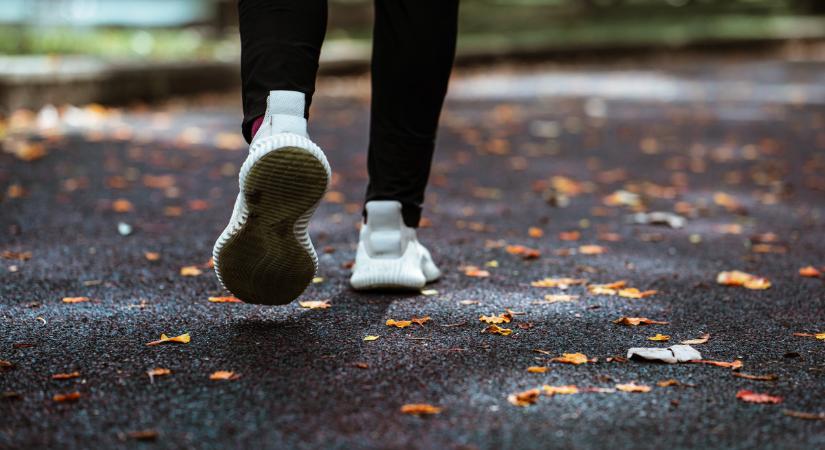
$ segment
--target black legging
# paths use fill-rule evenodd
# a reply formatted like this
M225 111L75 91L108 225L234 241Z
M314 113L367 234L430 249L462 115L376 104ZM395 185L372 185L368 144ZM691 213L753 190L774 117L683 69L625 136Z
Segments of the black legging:
M396 200L402 202L404 222L409 226L418 226L432 158L438 121L454 58L457 29L458 0L375 0L375 18L373 39L371 121L368 155L368 171L370 179L365 200ZM270 90L292 90L306 93L307 111L314 89L320 51L325 34L327 18L327 0L239 0L240 29L242 49L241 61L244 111L243 134L250 142L252 123L265 112L267 96Z

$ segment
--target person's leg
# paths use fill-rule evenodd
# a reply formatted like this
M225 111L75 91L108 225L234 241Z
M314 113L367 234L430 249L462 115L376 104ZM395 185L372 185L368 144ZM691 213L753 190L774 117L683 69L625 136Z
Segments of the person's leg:
M440 273L426 248L418 242L415 229L419 221L435 143L436 131L455 52L458 0L375 0L375 18L372 70L372 104L368 161L369 182L365 205L365 221L361 229L351 283L355 289L374 289L393 288L418 289L439 277Z
M244 117L243 132L250 145L249 152L239 172L239 191L229 223L216 241L213 251L215 273L224 287L245 302L264 304L286 304L297 298L310 283L317 270L318 259L307 230L310 218L327 189L331 171L323 151L310 140L307 131L307 112L314 88L320 50L326 23L326 0L240 0L239 5L242 46L242 65Z
M382 200L395 200L401 202L404 221L409 228L418 226L434 148L437 126L453 63L457 33L458 0L375 0L375 20L373 40L371 121L368 157L369 182L365 201Z
M266 112L268 94L273 90L295 91L305 94L305 118L315 89L315 83L321 46L324 39L327 21L327 0L239 0L238 6L241 43L241 71L244 120L242 129L247 142L252 141L252 124Z

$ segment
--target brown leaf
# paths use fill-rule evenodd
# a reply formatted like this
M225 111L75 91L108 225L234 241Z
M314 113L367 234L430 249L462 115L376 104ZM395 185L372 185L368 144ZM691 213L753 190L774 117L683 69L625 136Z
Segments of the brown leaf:
M783 414L787 416L807 420L816 420L825 421L825 413L810 413L798 411L788 410L783 410Z
M579 295L557 294L547 294L544 298L544 303L574 302L579 299Z
M507 336L511 335L513 330L511 329L499 327L498 325L492 324L487 327L483 332L493 334L497 334L503 336Z
M411 322L421 326L424 326L424 324L432 319L428 316L427 316L419 318L413 317L410 320Z
M732 362L717 361L709 360L693 360L687 362L694 363L711 365L720 367L729 368L733 370L737 370L741 368L743 364L741 360L736 360Z
M585 354L581 353L563 353L562 356L550 359L551 362L556 362L569 364L578 365L586 363L590 361Z
M794 336L803 337L813 337L819 340L825 340L825 332L821 332L823 333L793 333Z
M485 323L492 324L510 323L512 319L512 315L507 312L494 316L490 316L484 315L480 316L479 320Z
M120 213L125 213L133 211L134 207L130 201L126 199L118 199L113 201L111 206L113 211Z
M670 322L658 321L643 317L621 317L621 318L614 320L613 323L622 325L631 326L648 325L652 324L661 325L666 325Z
M62 394L57 394L53 396L53 401L61 403L64 402L73 402L78 400L81 396L80 392L75 391L70 393Z
M507 245L505 249L508 253L519 256L526 260L535 259L539 258L541 256L541 252L539 250L527 247L520 245Z
M540 389L531 389L524 391L508 395L508 401L513 405L521 407L528 406L536 403L541 393Z
M405 404L400 408L401 413L405 414L416 415L420 416L423 415L433 415L438 414L442 412L442 408L434 406L430 404Z
M700 337L696 339L686 340L680 342L681 344L690 345L694 345L703 344L709 341L710 335L710 334L705 333L707 334L704 334Z
M144 441L149 441L157 439L158 435L157 431L149 429L150 430L144 430L134 431L127 433L127 436L132 439Z
M64 380L76 378L80 377L80 372L76 371L69 373L60 373L54 374L50 377L55 380Z
M732 374L733 376L750 380L761 381L776 381L778 378L778 376L774 374L760 375L755 375L738 372L733 372Z
M91 300L87 297L64 297L62 300L63 303L71 304L87 302Z
M190 337L189 333L186 333L175 337L171 337L171 338L164 334L161 334L160 340L152 341L145 345L150 346L158 345L164 343L179 343L188 344L190 341Z
M774 396L762 393L758 393L748 390L741 390L736 394L736 398L742 401L750 403L769 404L777 404L782 402L783 398L778 396Z
M531 366L526 369L530 373L545 373L549 371L549 367L539 366Z

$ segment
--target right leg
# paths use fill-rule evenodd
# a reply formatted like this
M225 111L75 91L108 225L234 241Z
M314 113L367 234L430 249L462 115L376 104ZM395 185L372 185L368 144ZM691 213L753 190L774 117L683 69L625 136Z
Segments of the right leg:
M327 21L327 0L239 0L239 26L241 38L241 66L243 109L244 113L243 133L248 143L252 140L251 131L253 122L265 114L267 97L272 90L296 91L305 94L305 110L303 114L307 117L310 102L315 89L315 83L321 46L324 39Z
M306 116L314 87L320 51L326 24L326 0L239 0L241 39L244 119L243 128L244 136L251 143L248 156L240 170L239 180L240 190L230 222L216 242L213 251L215 272L224 287L243 301L262 304L285 304L297 298L311 281L317 269L317 256L307 231L309 219L326 191L331 172L323 151L308 138Z

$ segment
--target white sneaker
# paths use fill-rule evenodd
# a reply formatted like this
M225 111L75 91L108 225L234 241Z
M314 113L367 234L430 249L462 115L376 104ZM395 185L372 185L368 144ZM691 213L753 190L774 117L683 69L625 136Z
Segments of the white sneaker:
M271 91L267 101L267 110L262 123L249 148L249 155L240 169L239 182L240 190L230 222L216 242L213 251L215 271L222 285L238 298L248 303L267 304L286 304L298 297L310 283L317 269L317 255L307 232L309 219L326 191L332 173L323 151L308 138L304 116L305 98L303 93L291 91Z
M415 229L405 226L401 213L401 204L397 201L371 201L366 204L367 222L361 227L359 242L352 276L350 282L354 289L420 289L426 284L439 278L440 272L434 263L428 250L418 242Z

